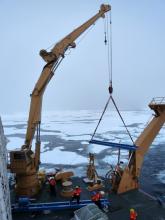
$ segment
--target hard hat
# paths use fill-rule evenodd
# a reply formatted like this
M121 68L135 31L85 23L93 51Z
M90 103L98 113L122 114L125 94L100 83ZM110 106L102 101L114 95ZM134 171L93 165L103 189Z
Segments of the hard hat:
M80 187L78 186L75 187L76 189Z
M105 193L104 191L100 191L100 193L102 196L106 194Z
M50 179L48 180L51 180L55 178L52 176L48 178Z
M130 211L130 212L134 212L135 210L131 208Z

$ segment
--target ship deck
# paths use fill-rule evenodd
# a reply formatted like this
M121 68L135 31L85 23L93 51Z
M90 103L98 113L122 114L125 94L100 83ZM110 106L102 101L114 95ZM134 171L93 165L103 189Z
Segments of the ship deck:
M118 220L116 219L129 220L129 208L133 208L137 211L138 215L138 220L165 220L165 208L159 204L157 200L153 197L149 195L141 190L136 190L126 193L119 195L110 192L108 184L104 184L104 188L103 189L106 193L106 198L108 198L110 202L109 210L106 214L110 220ZM67 210L61 211L52 211L48 214L42 212L32 213L13 213L13 220L27 220L32 218L38 220L67 220L72 218L74 214L74 210ZM57 193L56 197L50 195L48 185L44 186L41 192L33 202L49 202L64 201L69 200L69 198L65 198L60 195L61 187L59 183L57 185ZM87 189L87 184L84 183L82 178L74 177L72 180L74 186L80 185L82 189L81 199L90 199L90 193ZM12 197L12 203L14 203L14 197Z

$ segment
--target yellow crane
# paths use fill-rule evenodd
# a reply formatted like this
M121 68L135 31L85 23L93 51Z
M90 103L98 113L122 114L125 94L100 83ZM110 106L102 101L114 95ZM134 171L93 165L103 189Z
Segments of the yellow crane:
M164 124L165 122L165 98L154 98L149 105L149 107L153 110L154 110L155 114L150 122L143 131L140 135L135 142L135 145L138 146L137 150L131 154L130 154L128 166L127 164L126 168L122 171L118 171L121 173L115 172L113 177L112 175L112 179L114 179L112 186L112 187L118 194L126 192L135 189L139 188L139 181L140 173L142 166L145 154L146 154L150 146ZM120 176L120 181L119 178L115 178L115 174L116 175Z
M10 152L10 164L9 166L12 172L16 174L16 191L18 195L22 195L33 196L38 193L39 187L39 182L37 176L37 174L40 162L40 128L41 118L42 100L45 89L49 82L53 76L55 71L61 62L65 55L65 52L70 48L75 48L76 46L75 40L101 17L103 18L105 17L105 13L111 10L111 6L102 4L98 13L91 18L86 22L74 30L68 35L61 40L54 46L50 52L48 52L45 50L41 50L40 53L41 57L45 60L47 64L45 65L41 74L37 82L31 95L31 102L29 114L28 123L26 134L25 144L23 145L21 149ZM35 152L32 151L32 142L36 132Z
M30 197L36 195L39 189L39 181L37 175L40 162L40 128L41 118L42 100L45 89L55 72L58 67L65 56L66 51L71 48L75 48L76 46L75 40L101 17L103 18L105 17L105 13L111 10L111 5L101 5L99 12L79 27L74 30L68 35L61 40L54 46L50 52L43 50L40 51L40 55L47 63L44 67L42 72L35 86L31 95L31 102L29 114L28 124L26 134L25 142L21 149L15 150L10 152L10 162L9 167L11 171L16 174L16 193L19 195L25 195ZM139 178L142 165L145 155L154 139L163 125L165 121L165 99L162 100L153 100L149 105L150 108L155 111L155 115L152 120L144 130L135 142L135 145L139 147L135 152L131 153L129 158L129 162L124 170L119 169L120 174L119 175L120 178L116 178L117 171L112 176L113 181L112 188L118 193L122 193L131 190L139 188ZM36 134L35 152L32 151L32 142L34 138L35 132Z

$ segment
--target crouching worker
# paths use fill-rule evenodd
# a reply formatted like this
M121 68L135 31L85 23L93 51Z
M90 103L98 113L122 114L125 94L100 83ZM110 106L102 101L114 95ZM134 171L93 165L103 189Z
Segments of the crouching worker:
M50 189L50 194L56 196L56 182L54 177L50 177L48 180Z
M81 203L80 202L80 195L82 191L80 187L78 186L76 186L73 192L72 198L71 199L71 203L75 198L77 200L77 204Z
M101 198L105 195L104 191L99 191L101 192L93 192L93 196L92 194L91 199L100 209L102 209L101 200Z

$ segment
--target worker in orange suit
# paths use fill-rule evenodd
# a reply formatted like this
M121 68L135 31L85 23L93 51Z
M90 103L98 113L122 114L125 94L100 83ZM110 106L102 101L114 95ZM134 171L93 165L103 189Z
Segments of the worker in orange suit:
M54 177L50 177L48 180L50 189L50 194L56 196L56 182Z
M130 220L136 220L137 218L137 213L134 209L130 209Z
M98 192L93 192L93 194L91 198L92 201L101 209L102 209L101 200L101 199L104 195L105 193L102 191Z
M80 202L80 196L82 191L80 187L78 186L76 186L73 192L71 202L75 199L77 200L77 204L81 203Z

